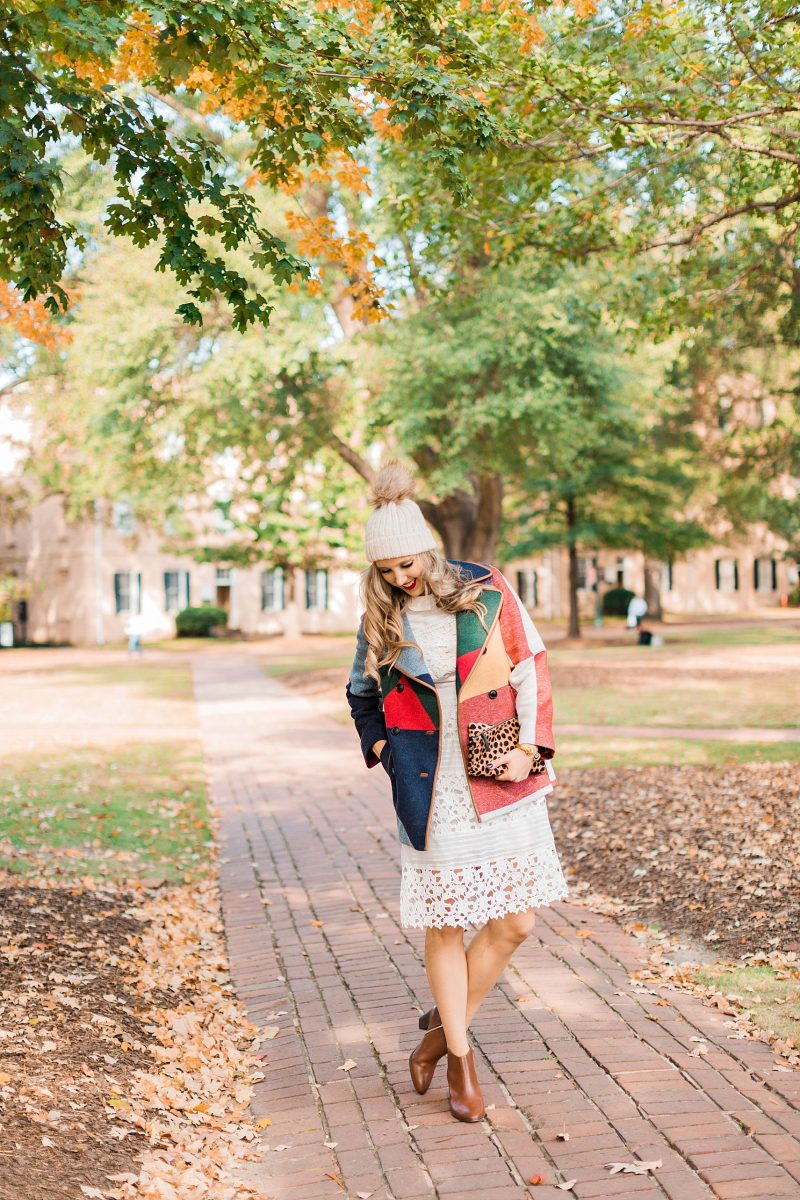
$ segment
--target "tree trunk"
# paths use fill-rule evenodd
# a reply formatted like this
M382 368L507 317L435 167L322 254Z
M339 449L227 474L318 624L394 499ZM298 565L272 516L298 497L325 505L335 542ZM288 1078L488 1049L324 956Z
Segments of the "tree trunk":
M470 478L472 490L458 489L437 503L421 500L419 504L426 518L441 537L446 558L490 562L495 558L502 517L503 481L500 474Z
M569 570L569 610L568 637L580 638L580 625L578 603L578 568L577 547L575 543L574 530L577 522L575 500L571 497L567 500L566 511L566 521L568 540Z
M645 557L644 564L644 597L648 606L648 616L659 621L663 619L663 613L661 599L661 578L662 566L660 561Z

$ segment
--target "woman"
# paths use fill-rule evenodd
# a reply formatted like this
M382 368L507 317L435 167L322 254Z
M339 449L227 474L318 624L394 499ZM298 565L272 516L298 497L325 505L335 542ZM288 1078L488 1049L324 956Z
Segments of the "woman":
M451 562L442 557L413 495L413 483L403 467L394 462L380 472L373 487L374 508L366 527L367 570L362 587L364 608L347 695L368 768L381 763L390 777L401 848L400 925L425 929L425 967L436 1006L419 1019L424 1036L409 1058L412 1081L419 1094L427 1091L439 1059L446 1055L451 1110L456 1119L476 1122L485 1112L466 1031L481 1002L496 982L514 951L533 929L535 908L566 896L566 885L551 835L545 798L554 785L551 692L543 643L519 598L499 571L480 564ZM465 950L463 935L468 924L481 926Z

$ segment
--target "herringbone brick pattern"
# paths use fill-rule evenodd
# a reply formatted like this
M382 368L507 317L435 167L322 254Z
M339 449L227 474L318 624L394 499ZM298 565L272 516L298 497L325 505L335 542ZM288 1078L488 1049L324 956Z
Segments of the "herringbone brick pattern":
M689 995L633 983L629 972L642 965L642 948L609 920L567 903L541 912L536 933L521 949L472 1026L473 1042L488 1115L479 1125L461 1125L448 1114L443 1066L425 1098L413 1092L406 1059L417 1039L417 1013L431 1003L421 956L422 932L402 930L397 923L398 855L388 785L382 772L364 770L352 730L322 719L311 703L264 676L250 659L234 653L196 658L195 679L211 792L219 813L223 904L233 980L254 1022L281 1026L278 1036L266 1044L265 1081L256 1086L255 1111L273 1121L263 1134L264 1152L251 1177L274 1200L337 1200L369 1193L372 1200L556 1197L694 1200L800 1197L800 1072L787 1072L764 1044L730 1039L724 1016ZM605 1164L662 1160L652 1175L610 1174ZM703 1037L709 1052L691 1056ZM531 1175L543 1175L545 1183L531 1187ZM576 1179L571 1193L555 1185Z

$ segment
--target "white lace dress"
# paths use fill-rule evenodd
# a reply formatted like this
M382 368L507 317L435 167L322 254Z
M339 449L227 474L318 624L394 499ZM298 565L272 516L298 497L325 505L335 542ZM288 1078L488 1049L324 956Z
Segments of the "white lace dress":
M480 824L473 806L458 737L455 674L456 652L456 617L436 607L433 595L410 598L406 610L414 635L436 686L442 715L440 763L434 793L427 849L421 852L401 842L401 871L400 922L403 927L481 926L489 920L566 898L567 887L551 833L545 798L552 786L523 804Z

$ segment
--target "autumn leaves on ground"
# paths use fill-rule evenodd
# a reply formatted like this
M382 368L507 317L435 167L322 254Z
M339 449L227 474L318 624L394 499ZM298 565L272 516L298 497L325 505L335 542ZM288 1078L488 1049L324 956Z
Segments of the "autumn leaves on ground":
M83 656L70 652L24 651L4 657L1 689L6 720L0 744L3 805L0 820L0 953L4 986L0 995L0 1109L4 1143L0 1157L0 1195L18 1200L93 1197L157 1200L178 1196L217 1200L249 1195L251 1188L235 1182L236 1169L256 1136L247 1115L252 1083L260 1076L258 1031L246 1021L229 985L213 864L213 844L196 733L188 664L171 658L129 665L119 653Z
M6 651L0 688L6 718L0 733L0 851L2 991L0 998L0 1195L29 1200L91 1196L134 1200L242 1200L252 1191L238 1174L257 1137L248 1109L252 1085L270 1066L260 1032L248 1023L230 987L220 917L214 853L188 663L179 644L130 662L122 651ZM619 632L581 647L550 641L559 724L593 729L563 737L559 745L559 787L550 804L554 826L575 898L612 913L649 944L652 975L698 992L731 1014L740 1036L766 1036L792 1062L800 1025L800 928L795 900L800 882L798 742L783 739L800 700L795 628L781 622L761 629L667 631L667 645L653 650L636 647ZM342 689L351 644L345 638L241 644L268 672L315 696L333 719L343 721ZM713 734L737 726L760 727L763 741L725 742ZM684 740L669 730L704 726L708 735Z

